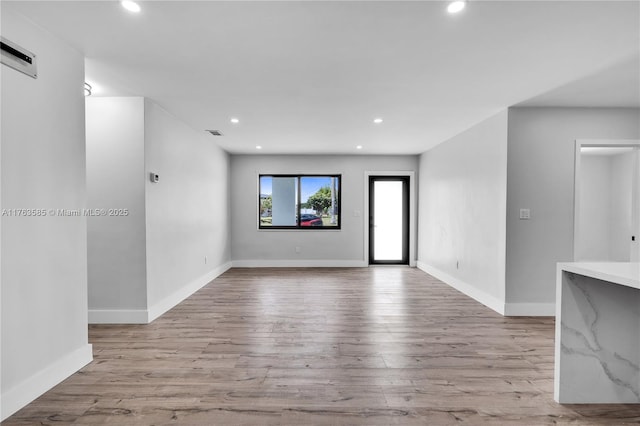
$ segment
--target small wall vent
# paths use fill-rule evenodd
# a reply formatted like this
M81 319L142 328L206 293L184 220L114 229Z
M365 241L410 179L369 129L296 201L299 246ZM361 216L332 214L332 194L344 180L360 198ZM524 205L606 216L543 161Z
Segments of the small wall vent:
M217 130L205 130L208 132L212 135L215 136L223 136L223 133L221 131Z
M37 72L36 55L20 46L10 41L3 37L0 37L0 62L8 66L33 78L37 78Z

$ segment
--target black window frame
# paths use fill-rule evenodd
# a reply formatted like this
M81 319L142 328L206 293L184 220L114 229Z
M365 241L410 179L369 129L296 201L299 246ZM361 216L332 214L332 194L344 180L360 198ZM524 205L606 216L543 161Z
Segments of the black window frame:
M341 213L342 199L342 174L266 174L258 174L258 192L257 201L258 205L257 216L259 230L286 230L323 231L340 230L342 217ZM337 196L336 194L337 206L336 212L337 218L337 224L334 226L303 226L300 224L301 210L301 191L302 189L301 180L308 177L313 178L325 177L337 179ZM296 225L286 226L272 226L274 225L264 226L261 223L261 201L262 192L261 181L263 177L280 178L297 178L296 211Z

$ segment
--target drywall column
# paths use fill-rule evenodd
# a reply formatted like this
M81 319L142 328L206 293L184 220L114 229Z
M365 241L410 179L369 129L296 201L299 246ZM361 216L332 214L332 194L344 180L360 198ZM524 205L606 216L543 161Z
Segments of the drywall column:
M418 267L422 269L500 313L504 313L505 291L505 243L507 151L507 111L505 110L421 155L420 159Z
M91 323L147 323L146 262L144 147L144 99L140 97L91 97L86 100L87 116L87 180L88 206L92 213L88 218L88 245L89 319Z
M92 354L87 335L87 292L86 217L79 213L86 207L84 99L83 94L84 64L82 55L12 10L10 5L2 4L2 36L37 54L38 78L34 79L1 64L1 147L2 153L1 202L3 207L1 245L2 258L1 355L2 371L1 402L4 419L91 361Z

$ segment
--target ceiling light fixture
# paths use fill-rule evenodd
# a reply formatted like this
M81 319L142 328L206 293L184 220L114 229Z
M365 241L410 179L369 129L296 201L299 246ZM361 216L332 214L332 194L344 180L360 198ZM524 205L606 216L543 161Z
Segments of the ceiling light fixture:
M356 145L356 149L360 150L364 147L362 145L358 145L357 147Z
M138 13L141 11L141 7L135 2L130 0L122 0L121 3L122 7L129 11L134 13Z
M262 148L262 146L258 145L256 147L257 150L261 150Z
M92 92L92 87L89 83L85 82L84 85L84 93L85 97L91 96Z
M381 118L376 118L372 121L376 124L379 124L383 122L383 119Z
M234 117L235 118L231 118L230 121L230 122L234 124L238 124L239 123L239 119Z
M449 13L454 14L460 12L464 9L466 5L466 1L460 0L456 1L453 1L448 5L447 10Z

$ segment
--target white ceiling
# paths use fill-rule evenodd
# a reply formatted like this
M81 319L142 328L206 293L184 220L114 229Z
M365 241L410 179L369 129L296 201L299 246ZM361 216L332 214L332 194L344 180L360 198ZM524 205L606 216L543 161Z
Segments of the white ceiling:
M1 8L12 7L86 55L86 79L95 86L95 95L131 95L148 97L197 130L218 129L225 135L211 140L231 153L256 153L255 145L263 146L261 153L417 154L428 149L509 106L640 106L640 1L489 1L475 0L460 15L447 15L445 1L257 1L145 1L140 14L129 14L115 1L87 1L1 2ZM235 126L228 121L232 116L242 120ZM372 122L376 116L385 119L380 125Z

